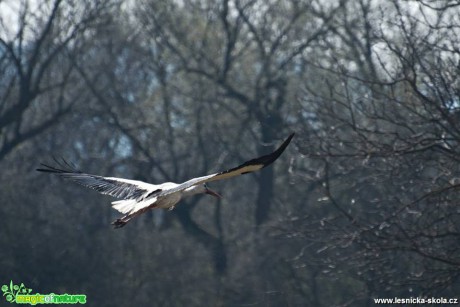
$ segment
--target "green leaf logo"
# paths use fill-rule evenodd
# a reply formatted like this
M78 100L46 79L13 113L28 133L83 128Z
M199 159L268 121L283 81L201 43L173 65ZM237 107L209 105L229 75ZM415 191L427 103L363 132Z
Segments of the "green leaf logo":
M10 282L9 286L4 284L1 288L3 295L7 301L12 303L16 302L16 296L19 294L25 294L29 293L33 290L29 288L26 288L22 282L20 285L14 285L11 279Z

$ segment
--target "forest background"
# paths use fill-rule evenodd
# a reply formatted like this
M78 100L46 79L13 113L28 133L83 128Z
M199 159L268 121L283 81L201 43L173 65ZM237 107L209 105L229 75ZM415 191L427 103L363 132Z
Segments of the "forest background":
M399 0L309 0L173 0L169 1L75 0L4 0L0 2L0 266L1 283L20 282L40 293L85 293L93 306L370 306L378 297L454 297L460 293L460 146L460 5L459 1ZM225 196L220 201L201 195L185 200L172 211L151 211L122 229L113 230L109 223L119 215L108 205L112 199L35 171L41 162L51 163L53 156L63 157L85 172L161 183L167 181L178 182L233 166L270 151L292 132L297 132L292 144L274 165L254 174L211 184Z

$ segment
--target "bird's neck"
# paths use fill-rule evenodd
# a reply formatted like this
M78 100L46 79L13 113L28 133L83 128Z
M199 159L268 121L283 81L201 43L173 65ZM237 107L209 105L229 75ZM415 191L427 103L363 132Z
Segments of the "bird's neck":
M182 194L184 195L182 196L189 196L201 193L203 193L203 189L199 186L193 186L184 190Z

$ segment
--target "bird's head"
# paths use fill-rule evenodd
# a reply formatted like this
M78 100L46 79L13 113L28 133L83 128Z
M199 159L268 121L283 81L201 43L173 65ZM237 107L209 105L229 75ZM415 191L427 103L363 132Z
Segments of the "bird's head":
M211 195L218 198L222 198L222 196L218 193L212 190L205 184L202 184L198 185L192 186L184 190L185 193L189 195L197 194L201 194L202 193Z
M205 188L205 192L204 193L211 195L217 198L222 198L222 196L218 193L212 190L205 184L203 184L204 188Z

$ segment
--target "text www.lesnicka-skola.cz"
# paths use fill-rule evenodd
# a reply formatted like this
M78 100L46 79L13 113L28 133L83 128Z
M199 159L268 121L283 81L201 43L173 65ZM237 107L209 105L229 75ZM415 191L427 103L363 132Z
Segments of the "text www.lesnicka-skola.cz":
M375 304L459 304L459 302L458 298L446 298L442 297L438 298L432 297L415 297L405 298L395 297L393 298L375 298L373 299Z

